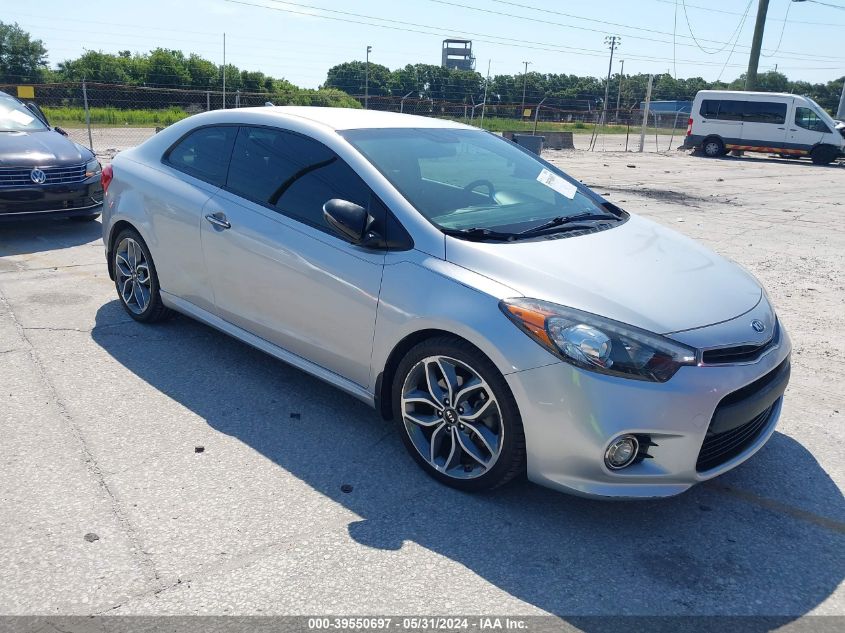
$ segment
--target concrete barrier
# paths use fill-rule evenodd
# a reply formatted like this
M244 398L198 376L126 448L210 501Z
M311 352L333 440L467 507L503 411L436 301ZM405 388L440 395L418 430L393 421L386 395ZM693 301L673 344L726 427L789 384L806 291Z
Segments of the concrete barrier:
M544 144L544 148L551 149L574 149L573 132L556 132L544 131L538 134L545 138ZM515 134L525 134L525 132L509 132L502 132L502 136L512 141Z

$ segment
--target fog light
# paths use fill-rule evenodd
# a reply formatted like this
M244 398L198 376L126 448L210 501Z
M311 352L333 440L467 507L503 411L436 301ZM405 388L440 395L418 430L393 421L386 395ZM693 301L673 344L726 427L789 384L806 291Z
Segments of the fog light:
M605 454L605 462L608 468L615 470L624 468L628 466L633 462L637 455L639 447L639 443L636 437L632 435L624 435L614 440L609 446Z

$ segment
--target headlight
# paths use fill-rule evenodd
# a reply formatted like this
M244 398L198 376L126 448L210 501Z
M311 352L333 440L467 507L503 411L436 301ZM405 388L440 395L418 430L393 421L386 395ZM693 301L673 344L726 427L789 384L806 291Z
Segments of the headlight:
M102 170L100 163L97 159L93 159L86 164L86 171L85 175L86 179L97 175L101 174Z
M536 341L564 361L585 369L605 374L649 381L664 382L671 378L682 365L696 365L696 351L663 336L599 316L535 299L515 298L501 301L499 305L506 316Z

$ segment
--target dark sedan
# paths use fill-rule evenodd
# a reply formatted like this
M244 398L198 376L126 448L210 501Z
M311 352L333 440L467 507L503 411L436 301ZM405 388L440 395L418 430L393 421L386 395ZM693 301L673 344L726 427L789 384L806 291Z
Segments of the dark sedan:
M95 220L101 212L103 196L100 164L90 150L74 142L56 128L51 128L39 109L0 91L0 221L17 220L47 217L62 217L83 220Z

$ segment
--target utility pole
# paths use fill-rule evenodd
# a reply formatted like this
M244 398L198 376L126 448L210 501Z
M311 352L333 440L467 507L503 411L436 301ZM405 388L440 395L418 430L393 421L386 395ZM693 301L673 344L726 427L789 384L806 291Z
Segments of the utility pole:
M756 88L758 67L769 0L758 0L758 8L757 15L746 77L745 90L752 91Z
M620 78L619 79L618 92L616 106L616 120L618 123L618 116L620 107L622 86L624 75L624 58L621 62Z
M607 105L609 94L610 79L611 75L613 57L616 46L621 45L621 39L616 35L605 37L605 43L610 47L610 56L607 76L605 93L603 105L602 119L602 124L606 123Z
M226 109L226 35L224 31L223 36L223 57L222 80L223 102L223 109Z
M526 99L527 75L528 65L533 62L527 61L523 61L524 67L525 67L524 74L523 89L522 104L520 114L520 118L524 118L525 105Z
M643 119L640 137L639 152L644 152L645 135L648 119L654 75L649 75L645 104L643 112Z
M365 97L364 108L368 110L368 86L369 64L369 55L373 47L369 45L366 48L365 78Z
M838 107L837 112L837 119L841 120L845 120L845 82L843 82L843 87Z
M486 101L490 76L491 59L488 59L488 65L487 74L485 78L485 83L483 99L482 103L481 120L481 127L483 130L483 124L485 112L486 105Z

